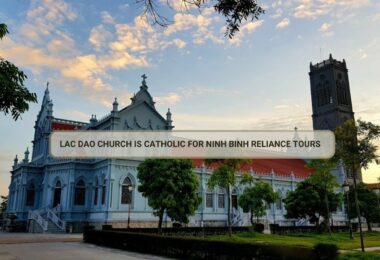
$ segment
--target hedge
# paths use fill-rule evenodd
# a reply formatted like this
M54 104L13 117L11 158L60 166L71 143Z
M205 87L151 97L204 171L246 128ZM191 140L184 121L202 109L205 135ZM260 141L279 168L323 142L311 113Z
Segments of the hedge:
M253 243L230 241L215 241L191 237L181 237L129 232L106 230L95 230L87 229L84 233L84 242L115 248L139 252L183 259L277 259L306 259L311 260L316 259L320 259L321 254L332 255L325 246L322 250L317 251L311 248L280 245L275 245L260 243Z
M318 233L322 231L315 226L280 226L277 224L270 224L270 228L271 234L278 234L283 235L283 234L304 233ZM349 231L349 227L347 226L331 226L331 231L334 232L347 232ZM353 232L357 232L357 225L352 225Z
M194 236L198 237L218 235L224 235L228 233L228 227L170 227L168 228L162 228L161 234L168 236ZM121 231L128 232L138 233L155 234L159 233L157 228L114 228L110 225L103 225L102 229L105 230ZM252 232L253 230L257 232L262 232L264 225L260 224L263 226L258 226L256 230L251 227L231 227L233 234L247 232Z

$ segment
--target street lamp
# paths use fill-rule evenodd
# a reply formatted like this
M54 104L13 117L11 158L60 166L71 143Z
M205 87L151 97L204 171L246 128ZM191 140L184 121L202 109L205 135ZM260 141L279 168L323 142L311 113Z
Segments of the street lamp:
M349 205L349 193L350 187L347 181L348 180L345 180L342 186L345 194L346 196L346 202L347 210L346 214L348 222L349 229L349 233L350 239L353 239L353 236L352 227L349 215L349 210L350 212Z
M130 228L130 214L131 210L132 196L133 187L131 184L129 187L128 185L129 197L129 201L128 205L129 205L128 213L127 228Z

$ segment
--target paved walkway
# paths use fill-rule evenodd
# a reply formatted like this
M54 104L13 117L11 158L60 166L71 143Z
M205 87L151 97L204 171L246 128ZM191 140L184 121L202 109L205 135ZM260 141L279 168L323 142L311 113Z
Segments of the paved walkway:
M0 232L0 244L13 244L34 243L57 242L80 242L84 239L82 234L43 234L37 233L39 234L33 233L16 233Z
M79 259L84 260L102 260L106 259L119 260L132 259L130 260L147 259L158 259L156 260L166 259L157 256L142 254L121 250L103 247L98 246L81 242L82 238L82 234L41 234L19 233L12 233L0 232L0 260L17 260L21 259L34 260L48 260L52 259L63 260L75 260Z

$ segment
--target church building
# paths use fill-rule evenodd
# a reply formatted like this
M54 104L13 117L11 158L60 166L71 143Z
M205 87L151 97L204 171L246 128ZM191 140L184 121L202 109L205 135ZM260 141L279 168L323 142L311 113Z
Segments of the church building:
M17 215L17 219L24 222L30 232L80 232L84 224L92 224L99 228L106 223L115 227L126 227L129 223L131 227L156 227L158 221L143 195L138 192L137 166L142 161L129 159L62 159L52 158L49 154L49 136L55 130L117 130L121 131L138 130L170 130L174 128L170 109L163 117L157 109L150 93L144 76L139 90L131 99L130 105L120 109L116 97L109 114L98 120L93 114L88 123L54 117L53 112L53 104L47 87L35 125L32 156L27 148L22 159L15 158L11 173L11 181L9 188L8 213ZM346 64L335 60L331 57L327 60L310 67L310 73L314 129L332 129L344 120L353 116ZM260 221L266 224L275 223L283 225L307 225L307 220L286 219L284 206L282 200L290 190L294 190L298 183L306 179L311 173L305 166L306 162L301 159L256 159L236 173L239 179L241 172L248 172L253 176L271 184L274 190L279 193L281 198L273 204L267 206L266 214ZM206 183L212 172L213 168L207 168L202 160L193 160L195 172L200 180L199 195L202 201L195 215L191 217L189 226L222 226L227 224L227 196L223 189L208 189ZM244 188L238 185L232 189L232 220L234 226L250 225L249 216L237 204L237 198ZM343 208L333 215L334 225L344 224L346 220ZM345 179L344 168L340 166L333 170L341 184ZM173 224L168 217L164 215L164 226L169 226Z

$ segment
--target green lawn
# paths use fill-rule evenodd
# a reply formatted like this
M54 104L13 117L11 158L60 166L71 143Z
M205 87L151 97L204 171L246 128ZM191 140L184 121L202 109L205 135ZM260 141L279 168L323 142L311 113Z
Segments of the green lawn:
M366 253L358 252L349 252L351 253L346 253L342 254L337 258L340 260L380 260L380 254L375 252L364 252Z
M250 242L256 242L274 244L291 245L312 247L318 243L332 243L337 245L339 249L343 249L346 250L360 248L360 240L359 233L355 233L353 240L349 239L348 233L334 233L330 236L329 234L305 234L283 235L276 235L253 233L241 233L239 234L234 234L231 238L227 235L218 236L214 236L208 237L208 239L215 240L220 240ZM364 232L364 241L365 247L380 247L380 232Z

